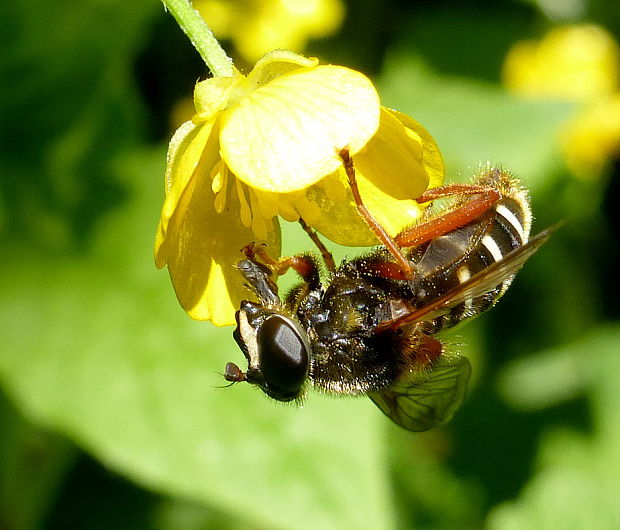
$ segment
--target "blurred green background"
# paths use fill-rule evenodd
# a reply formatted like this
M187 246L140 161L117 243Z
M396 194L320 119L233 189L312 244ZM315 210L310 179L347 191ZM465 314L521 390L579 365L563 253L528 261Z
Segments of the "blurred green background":
M166 145L182 103L206 70L183 34L157 0L8 1L0 3L0 384L0 529L81 528L209 529L214 528L404 528L441 529L620 528L620 310L618 304L620 161L613 111L601 112L612 124L576 127L594 135L594 146L608 146L594 161L570 164L562 131L592 105L604 105L620 88L586 98L549 94L525 98L506 89L501 74L505 58L516 41L542 38L556 26L587 23L599 24L617 44L620 34L620 10L616 0L548 0L481 2L352 0L339 6L342 24L324 39L310 39L305 53L362 70L377 81L384 103L413 116L430 130L445 155L448 179L466 179L486 160L514 171L531 189L536 231L563 219L567 223L527 265L497 308L446 338L473 361L475 372L468 400L450 424L427 433L414 434L397 429L366 399L334 399L312 394L302 410L272 402L248 385L221 389L224 363L243 360L228 330L189 320L178 305L166 272L153 268L152 246L162 200ZM251 26L223 30L224 44L244 71L249 67L239 35L252 40ZM268 0L238 1L230 3L251 22L264 16ZM285 253L309 246L293 228L285 227ZM585 43L570 53L594 53ZM608 129L612 132L599 142L595 134ZM352 249L336 249L337 256L351 255Z

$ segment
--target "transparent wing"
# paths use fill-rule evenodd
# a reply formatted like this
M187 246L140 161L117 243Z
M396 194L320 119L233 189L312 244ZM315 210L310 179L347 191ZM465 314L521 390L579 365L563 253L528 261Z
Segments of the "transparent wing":
M465 396L468 382L471 372L471 366L467 358L461 357L446 358L442 357L433 365L430 371L420 371L409 374L387 389L377 392L369 392L368 395L377 406L390 418L397 424L411 431L425 431L449 420L461 404Z
M518 271L523 265L547 240L551 233L551 229L542 232L532 239L526 244L507 254L502 260L495 262L445 294L427 305L392 320L383 322L375 329L379 332L388 329L397 329L405 324L427 319L435 318L450 308L463 302L468 299L476 298L491 290Z

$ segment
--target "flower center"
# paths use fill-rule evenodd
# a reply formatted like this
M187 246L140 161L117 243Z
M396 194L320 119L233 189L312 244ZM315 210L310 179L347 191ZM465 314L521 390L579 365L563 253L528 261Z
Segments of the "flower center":
M273 217L278 216L290 222L297 221L301 216L307 224L312 225L318 221L321 213L320 206L311 199L315 194L307 192L312 188L286 193L275 193L255 189L244 183L233 174L221 158L210 171L211 187L214 194L214 209L219 214L224 213L229 197L238 201L240 209L240 221L246 227L251 228L257 239L266 240L271 227ZM343 201L346 197L346 190L337 171L324 178L315 185L323 189L325 193L332 201L337 202Z

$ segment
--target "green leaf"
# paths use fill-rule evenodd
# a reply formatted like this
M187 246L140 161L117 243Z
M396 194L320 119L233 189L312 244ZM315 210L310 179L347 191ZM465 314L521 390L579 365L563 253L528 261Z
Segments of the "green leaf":
M593 429L591 434L579 433L566 428L548 427L539 447L538 470L516 500L500 505L490 512L488 527L495 529L532 528L618 528L620 524L620 507L617 502L620 492L618 477L620 472L620 397L618 390L620 383L620 325L596 327L583 339L541 354L516 368L512 368L505 379L504 391L511 395L538 388L544 378L550 386L543 395L539 391L533 403L541 405L540 394L551 404L567 396L566 390L558 383L558 378L550 375L554 366L559 374L565 373L568 387L579 388L588 393L592 410ZM520 388L505 384L523 382ZM572 374L568 375L567 367L571 368ZM529 376L524 370L529 367Z
M612 529L620 527L620 507L617 502L620 490L617 479L603 478L584 471L567 468L547 470L538 474L527 487L518 503L502 505L491 512L486 527L493 530L518 530L526 528L538 528L543 529L552 528L578 529L587 528Z
M25 530L42 528L52 504L74 461L76 450L65 438L39 429L23 419L10 404L4 395L0 395L0 416L3 420L0 424L0 525L6 530Z
M0 7L0 33L3 46L0 55L0 78L8 80L2 86L0 96L0 141L3 147L0 163L0 174L11 177L0 179L0 199L4 199L3 214L6 228L51 247L65 248L88 237L97 216L110 209L123 197L123 185L110 179L110 162L118 152L136 145L143 125L143 108L139 102L132 68L143 39L154 16L164 10L152 0L106 0L60 1L31 0L27 2L1 2Z
M179 307L165 271L154 270L152 248L157 214L162 200L152 176L163 175L164 152L159 150L118 161L119 177L134 188L133 200L126 209L101 220L91 256L69 257L42 255L17 242L2 247L0 305L11 309L0 314L4 350L0 358L0 381L27 416L43 425L65 433L112 468L153 489L205 503L266 527L297 528L390 527L391 517L381 432L385 419L368 399L331 399L311 394L304 408L274 403L248 385L219 388L225 382L220 374L227 361L241 362L243 357L231 337L231 329L217 329L209 324L189 320Z

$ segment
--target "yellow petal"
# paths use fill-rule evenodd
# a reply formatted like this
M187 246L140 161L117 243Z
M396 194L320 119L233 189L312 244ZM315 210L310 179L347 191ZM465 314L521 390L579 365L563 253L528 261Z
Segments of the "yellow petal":
M280 253L279 228L275 219L266 221L269 228L268 239L264 241L257 241L252 229L240 224L240 204L232 189L227 190L229 196L224 213L218 214L213 206L215 197L211 189L211 183L208 175L201 166L188 186L181 200L183 207L178 208L170 223L173 228L168 233L166 259L173 285L179 302L192 318L199 320L210 320L216 325L221 326L234 324L234 314L242 299L251 299L252 295L243 285L242 279L234 265L242 258L241 248L253 241L267 243L268 252L277 258ZM231 188L235 183L229 182L227 186Z
M165 178L165 185L166 197L162 210L155 247L156 266L160 268L164 266L166 261L166 236L170 220L179 207L179 202L201 159L205 156L205 150L212 131L213 123L194 124L190 121L183 124L175 133L169 145ZM216 154L213 146L206 154L213 159Z
M418 122L407 115L393 109L384 108L382 109L396 118L402 123L406 130L407 135L420 142L422 147L422 157L421 162L429 180L427 189L431 189L442 185L444 180L444 175L445 169L443 159L439 149L434 139L426 129Z
M409 135L406 126L386 109L382 109L379 129L363 149L354 158L356 170L376 188L383 191L383 193L397 199L410 199L419 196L428 186L429 178L422 165L423 148L420 139Z
M383 227L393 237L405 228L414 224L422 214L423 208L414 199L398 199L386 193L380 188L375 186L373 182L369 180L361 178L359 182L360 193L366 206L376 219Z
M363 151L353 158L359 173L358 183L362 199L367 207L392 237L415 223L422 213L424 206L413 200L427 189L439 186L443 183L444 169L443 160L434 139L420 124L405 114L389 109L383 109L380 129ZM372 150L374 156L369 156Z
M319 66L312 68L300 68L277 78L251 92L236 105L223 113L220 139L222 157L237 177L250 186L267 191L286 192L307 188L342 165L336 150L348 146L352 153L359 151L376 131L379 123L379 109L378 96L370 80L358 72L338 66Z
M302 67L312 67L317 66L319 62L317 58L309 58L291 51L282 49L278 49L268 53L258 60L247 78L247 85L249 89L254 89L266 84L270 81L287 73Z
M413 200L428 188L440 186L443 182L444 168L442 157L434 140L420 124L408 116L399 112L382 108L380 128L362 151L353 157L358 185L363 202L373 215L392 236L416 222L424 207ZM373 246L379 242L357 212L352 195L346 183L346 177L340 175L347 192L347 200L333 200L320 187L314 186L308 191L309 197L321 207L321 218L313 224L316 229L332 241L349 246Z
M378 241L357 211L350 190L347 186L345 199L337 200L327 194L323 187L316 185L307 190L307 198L320 207L320 216L311 226L333 242L347 246L369 246L378 244ZM346 177L342 176L344 186L346 186Z
M311 225L327 238L341 245L350 246L370 246L379 244L379 241L357 211L351 192L347 188L347 196L345 201L333 201L319 186L313 186L308 192L309 198L318 204L321 210L320 218ZM375 218L387 231L391 236L395 236L403 229L415 223L424 208L412 199L398 199L391 196L364 176L361 172L357 172L358 185L363 202Z

